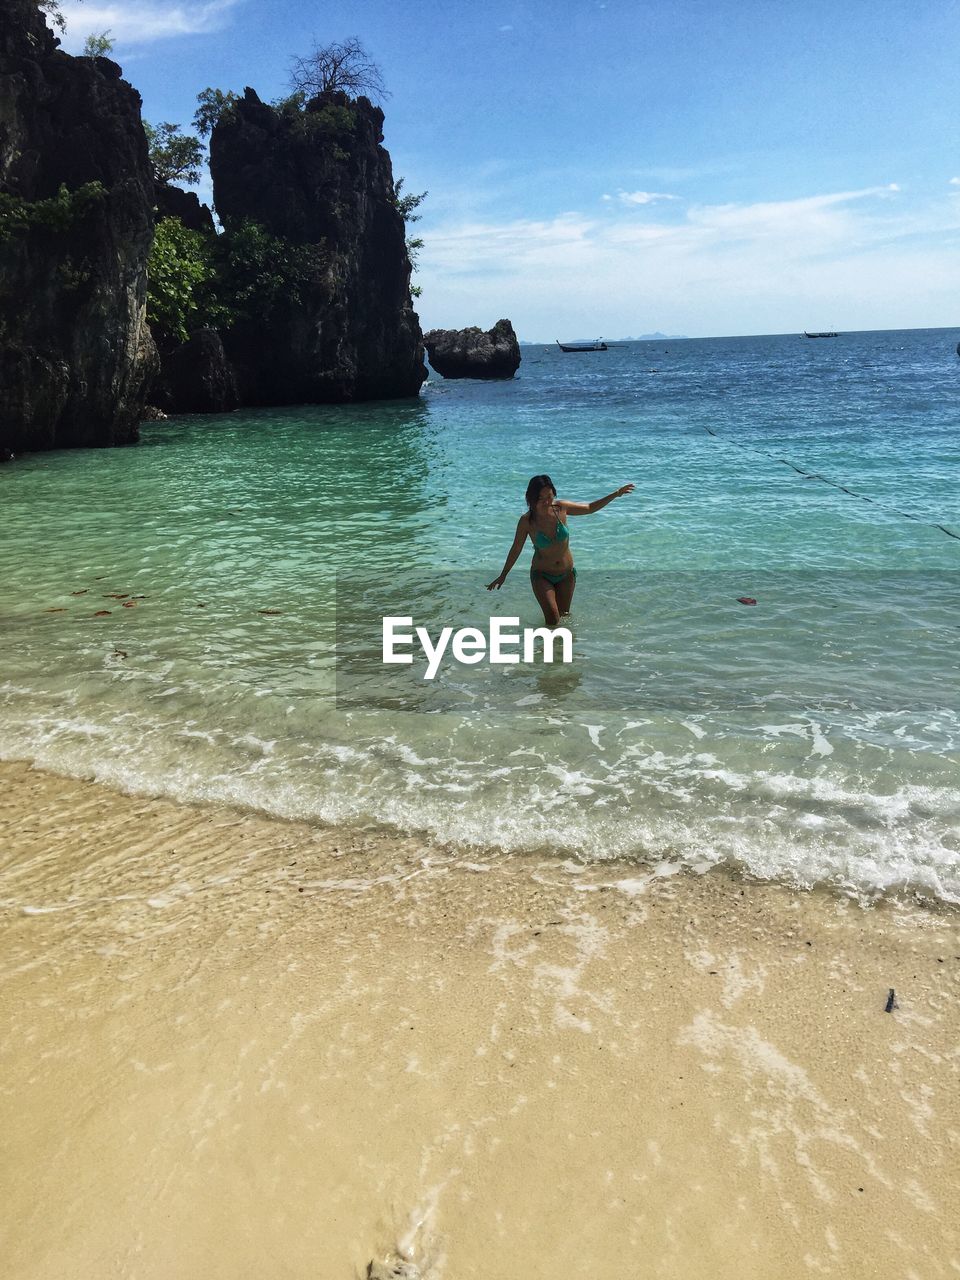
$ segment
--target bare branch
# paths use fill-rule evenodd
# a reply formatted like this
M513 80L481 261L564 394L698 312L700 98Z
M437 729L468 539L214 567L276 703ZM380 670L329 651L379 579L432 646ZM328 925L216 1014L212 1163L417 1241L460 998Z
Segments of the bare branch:
M358 37L351 37L344 41L321 46L315 41L311 55L293 57L291 64L290 83L295 92L301 92L310 97L333 91L342 91L354 97L364 95L378 102L389 96L379 66L370 58Z

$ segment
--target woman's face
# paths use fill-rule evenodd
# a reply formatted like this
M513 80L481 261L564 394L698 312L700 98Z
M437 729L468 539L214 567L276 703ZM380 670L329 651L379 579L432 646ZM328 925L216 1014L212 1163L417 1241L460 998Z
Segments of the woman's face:
M541 490L537 500L536 507L537 513L544 516L549 515L550 511L554 504L556 496L556 491L545 485Z

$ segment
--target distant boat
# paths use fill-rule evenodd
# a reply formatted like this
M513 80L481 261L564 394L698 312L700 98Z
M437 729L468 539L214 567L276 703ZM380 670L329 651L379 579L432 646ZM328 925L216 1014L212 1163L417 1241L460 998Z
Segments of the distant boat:
M840 336L837 331L832 331L810 332L804 331L803 336L807 338L827 338Z
M600 337L591 343L584 343L562 344L557 340L557 344L560 348L562 352L573 353L600 351L606 351L608 348Z

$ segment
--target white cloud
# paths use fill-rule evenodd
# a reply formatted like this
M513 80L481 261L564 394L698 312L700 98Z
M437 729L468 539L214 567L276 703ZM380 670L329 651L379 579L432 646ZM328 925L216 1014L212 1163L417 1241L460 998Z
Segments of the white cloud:
M960 186L960 177L954 177L949 180L950 185Z
M524 338L549 340L563 332L613 334L659 329L692 334L770 332L816 327L865 328L947 324L960 294L960 212L948 200L904 209L893 184L790 200L691 206L678 219L639 222L619 203L602 219L570 211L549 219L498 221L490 216L465 218L425 228L419 280L425 290L419 306L426 327L478 323L485 316L509 315Z
M499 224L477 221L435 229L428 238L431 264L448 276L500 274L551 269L558 257L590 253L592 225L589 220L571 212L544 221L520 220Z
M114 40L125 45L143 43L180 36L216 32L225 26L230 12L241 0L207 0L203 3L165 3L161 0L133 0L129 2L81 3L77 0L64 0L62 7L68 28L63 43L68 52L81 48L87 33L109 31Z
M888 197L900 191L897 183L887 185L781 201L757 202L750 204L701 205L690 207L687 216L689 224L713 241L782 240L786 249L798 244L807 249L813 241L823 245L846 241L852 242L862 235L864 214L848 207L865 200Z
M659 192L650 192L641 190L630 192L620 190L617 198L623 203L629 205L645 205L664 200L678 200L678 196L672 194ZM605 195L604 200L609 200L613 198Z

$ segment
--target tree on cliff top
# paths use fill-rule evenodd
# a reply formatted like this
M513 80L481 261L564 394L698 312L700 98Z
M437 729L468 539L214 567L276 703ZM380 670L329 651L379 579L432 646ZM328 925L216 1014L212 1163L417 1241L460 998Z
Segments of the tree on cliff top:
M113 51L114 43L109 30L98 33L92 33L86 37L83 52L83 57L94 57L107 56Z
M324 46L314 45L312 53L304 57L297 56L292 61L290 83L295 92L312 97L326 92L341 91L353 97L364 95L378 102L388 96L380 68L369 56L358 37L351 37L343 42L335 42Z
M194 126L202 137L208 136L224 114L229 111L238 100L238 96L231 90L225 93L221 90L207 87L197 95L198 107L193 119Z
M195 136L182 134L179 125L163 123L155 127L144 121L143 126L147 137L150 159L156 181L169 184L181 181L192 183L199 180L203 158L203 146Z

